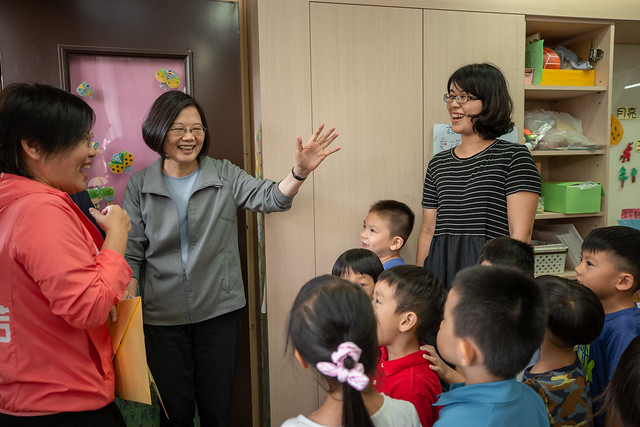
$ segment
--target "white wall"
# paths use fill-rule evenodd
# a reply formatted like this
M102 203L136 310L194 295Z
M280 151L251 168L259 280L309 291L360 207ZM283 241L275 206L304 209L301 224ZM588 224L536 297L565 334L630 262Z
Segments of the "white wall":
M620 120L624 133L620 142L616 145L610 147L609 165L608 206L608 212L607 225L616 225L622 210L626 208L640 208L640 176L636 177L636 182L632 183L631 177L625 181L623 188L619 179L619 171L622 166L626 167L628 177L633 167L640 171L640 151L635 150L640 141L640 117L630 120ZM640 86L625 90L623 86L640 83L640 45L615 45L612 86L612 114L616 116L616 110L620 107L634 107L640 110ZM630 161L621 164L620 157L629 142L633 142Z

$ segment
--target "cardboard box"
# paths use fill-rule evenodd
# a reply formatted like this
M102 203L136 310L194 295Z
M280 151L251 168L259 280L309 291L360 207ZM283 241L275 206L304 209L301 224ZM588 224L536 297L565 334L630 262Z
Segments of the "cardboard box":
M594 86L595 82L595 70L572 70L550 69L543 69L540 85L572 86Z
M544 198L544 210L547 211L570 214L585 213L595 213L600 212L603 193L602 185L600 183L588 182L542 182L542 195Z

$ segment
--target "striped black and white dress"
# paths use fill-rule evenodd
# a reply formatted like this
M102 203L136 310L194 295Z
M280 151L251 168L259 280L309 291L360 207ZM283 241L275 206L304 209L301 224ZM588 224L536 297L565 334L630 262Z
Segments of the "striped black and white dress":
M449 288L456 271L476 263L480 249L490 239L501 236L509 236L506 196L523 191L540 194L541 180L531 155L526 147L499 139L484 150L468 158L458 158L453 149L439 153L433 157L429 163L425 178L422 205L424 209L437 209L436 225L428 256L425 260L424 266L430 270Z

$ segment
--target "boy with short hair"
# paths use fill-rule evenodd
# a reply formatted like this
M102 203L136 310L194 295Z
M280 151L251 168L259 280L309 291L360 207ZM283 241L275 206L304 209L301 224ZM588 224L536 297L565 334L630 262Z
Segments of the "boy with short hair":
M370 250L359 248L354 248L343 252L337 259L332 269L332 275L340 277L357 285L363 288L370 299L372 298L375 284L378 280L378 276L383 272L383 267L377 255Z
M436 406L440 407L439 421L434 425L438 427L459 426L549 426L549 420L543 400L530 388L515 379L516 374L522 370L542 341L546 323L546 306L541 289L533 280L515 269L495 266L472 266L457 273L445 304L444 315L437 337L438 347L442 357L449 362L460 367L466 380L466 384L452 384L449 391L441 394Z
M424 268L411 265L401 265L384 271L379 277L374 289L373 307L378 323L378 342L380 346L380 358L377 372L373 384L377 391L393 398L410 401L415 406L423 427L431 427L437 418L437 408L432 406L441 392L441 386L437 375L429 367L429 362L423 358L425 352L419 350L421 336L425 336L427 332L436 330L441 319L446 293L444 288L433 274Z
M578 282L591 289L598 297L603 306L605 314L604 326L598 338L589 345L580 346L578 354L587 371L587 376L591 383L591 393L594 400L594 413L598 412L601 403L597 398L604 391L614 372L620 358L629 343L640 334L640 309L635 305L633 296L640 286L640 230L622 226L611 226L593 229L584 240L582 247L582 260L575 269ZM603 416L595 416L595 426L602 426L604 422Z
M507 236L502 236L490 240L480 249L478 260L478 264L485 265L498 265L517 268L529 277L534 277L535 265L534 251L532 245Z
M371 250L379 257L385 270L394 266L406 264L400 256L400 250L406 242L413 229L415 218L413 211L405 204L399 201L393 200L380 200L372 205L363 223L363 228L360 234L362 248Z
M533 365L525 370L522 381L539 394L545 403L549 417L550 425L554 427L575 426L581 425L588 426L593 425L592 399L585 369L575 353L575 346L591 343L599 335L604 323L605 314L601 303L593 291L572 280L551 275L543 275L534 279L542 288L548 308L547 325L541 348L540 359Z

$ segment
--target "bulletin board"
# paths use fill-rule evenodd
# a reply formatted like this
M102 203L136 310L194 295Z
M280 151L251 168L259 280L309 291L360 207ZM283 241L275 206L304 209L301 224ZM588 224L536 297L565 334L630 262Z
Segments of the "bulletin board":
M624 216L623 212L630 209L640 209L640 115L640 65L637 60L640 50L640 45L616 45L615 50L612 85L612 135L609 148L609 181L607 198L608 202L607 225L617 225L619 219Z
M121 204L128 179L134 173L148 166L158 158L158 154L147 147L142 138L141 126L145 116L155 99L167 90L176 90L192 94L192 52L158 52L123 50L110 50L73 46L59 46L60 69L63 88L82 98L95 111L96 121L92 130L94 147L98 152L88 172L87 189L95 206L100 209L110 204Z

